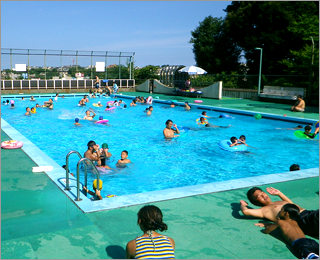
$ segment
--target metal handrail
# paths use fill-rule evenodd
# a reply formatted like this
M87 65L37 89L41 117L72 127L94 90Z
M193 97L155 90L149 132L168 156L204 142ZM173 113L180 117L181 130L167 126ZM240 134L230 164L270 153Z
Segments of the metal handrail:
M69 156L74 153L75 153L80 157L78 158L82 159L82 157L79 152L75 151L71 151L67 154L66 159L66 186L65 190L71 190L69 186Z
M77 164L77 199L76 197L75 201L80 201L83 199L80 199L80 180L79 167L81 162L84 161L88 161L89 163L92 167L96 173L97 177L97 188L99 188L100 181L99 180L99 173L95 166L90 159L86 158L83 158L79 160ZM87 188L87 167L85 163L85 185Z

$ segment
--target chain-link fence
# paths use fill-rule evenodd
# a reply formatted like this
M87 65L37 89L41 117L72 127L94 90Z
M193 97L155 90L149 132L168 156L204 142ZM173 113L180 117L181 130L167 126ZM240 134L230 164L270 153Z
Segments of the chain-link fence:
M77 78L88 79L94 79L96 75L101 79L130 79L134 78L134 70L133 66L134 60L134 52L120 52L98 51L85 51L63 50L49 50L27 49L17 49L1 48L1 79L73 79Z

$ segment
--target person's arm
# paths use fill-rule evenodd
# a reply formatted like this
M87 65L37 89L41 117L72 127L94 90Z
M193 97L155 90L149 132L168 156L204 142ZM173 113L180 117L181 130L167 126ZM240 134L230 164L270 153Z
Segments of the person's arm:
M83 185L83 189L89 194L93 196L96 194L94 193L88 189L84 186Z
M264 218L264 216L261 209L251 209L247 208L248 204L243 200L240 200L240 207L243 214L247 216L251 216L260 218Z
M175 247L175 242L172 238L168 237L169 240L172 245L174 251Z
M270 187L266 188L267 192L272 195L278 195L282 200L287 202L289 203L293 203L290 199L277 189L275 189L271 187L269 188Z
M239 145L235 142L236 143L232 143L231 145L228 146L231 147Z
M134 259L135 256L136 246L135 240L131 240L133 241L128 242L126 248L126 259Z
M262 231L266 234L269 234L270 233L277 228L279 227L277 226L279 226L277 222L273 222L275 223L255 223L255 225L260 227L264 227L266 228Z
M95 193L99 199L100 200L102 200L103 199L101 195L101 193L99 189L96 189Z
M180 134L180 132L176 124L172 125L174 126L176 130L175 130L177 134Z

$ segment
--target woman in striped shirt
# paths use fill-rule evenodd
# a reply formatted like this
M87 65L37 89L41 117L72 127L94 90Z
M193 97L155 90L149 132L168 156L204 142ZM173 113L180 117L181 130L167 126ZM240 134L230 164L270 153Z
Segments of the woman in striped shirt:
M148 205L141 208L138 213L138 224L140 228L144 233L143 235L129 242L128 243L126 249L126 258L129 259L174 259L175 257L174 253L175 243L173 239L155 232L155 230L160 230L161 232L168 229L167 225L162 221L162 214L161 210L157 207L152 205Z

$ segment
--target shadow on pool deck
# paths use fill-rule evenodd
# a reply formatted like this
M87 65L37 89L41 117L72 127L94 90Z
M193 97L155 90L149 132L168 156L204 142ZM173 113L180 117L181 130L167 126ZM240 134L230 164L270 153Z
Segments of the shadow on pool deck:
M107 211L84 214L60 190L44 173L32 173L32 167L36 166L33 162L21 149L11 150L1 149L1 258L5 259L28 258L85 259L111 259L124 258L126 243L142 233L137 226L137 213L141 205ZM262 233L260 228L253 225L261 220L243 216L240 211L239 200L246 199L246 189L233 190L167 201L152 203L162 210L164 217L164 222L168 224L169 230L163 233L173 238L176 243L176 258L196 259L290 259L295 258L277 230L268 236ZM273 184L272 186L279 189L297 204L306 209L319 209L319 177L305 179ZM229 100L210 100L211 105L219 105L231 108L244 107L245 103L239 105L239 100L233 103ZM1 137L2 141L10 139L1 130ZM305 113L306 118L316 119L313 114ZM255 102L248 100L247 103ZM268 186L264 184L263 189Z

